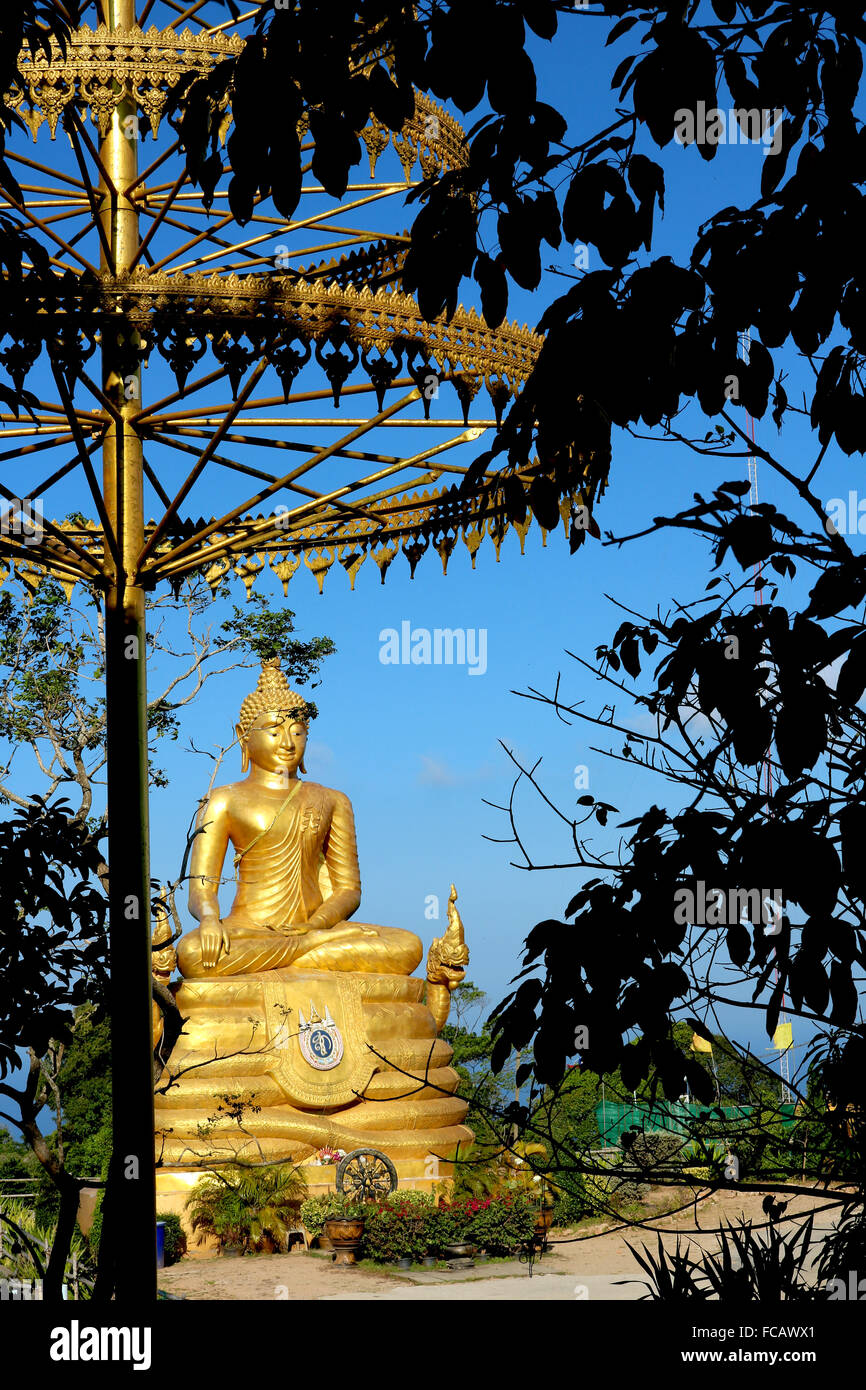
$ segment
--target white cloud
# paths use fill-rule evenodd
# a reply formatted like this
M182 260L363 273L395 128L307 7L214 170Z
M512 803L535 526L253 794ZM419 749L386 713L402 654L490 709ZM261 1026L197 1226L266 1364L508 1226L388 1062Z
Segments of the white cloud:
M421 767L417 779L418 784L433 786L457 786L489 781L502 774L502 766L489 761L484 762L472 769L456 769L446 762L428 755L420 755Z
M335 761L335 754L332 748L325 743L314 740L308 743L305 753L305 764L309 767L310 765L320 768L331 766Z
M460 780L455 772L444 762L433 758L427 755L421 755L422 767L418 777L418 782L424 785L454 786Z

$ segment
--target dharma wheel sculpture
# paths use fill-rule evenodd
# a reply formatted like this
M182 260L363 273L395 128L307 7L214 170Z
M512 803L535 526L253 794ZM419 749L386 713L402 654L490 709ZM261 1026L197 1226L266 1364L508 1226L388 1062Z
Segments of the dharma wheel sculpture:
M256 6L234 21L209 1L97 0L66 47L20 54L18 84L7 97L24 126L7 131L7 163L20 185L0 199L0 215L18 222L30 239L22 275L6 274L0 314L0 361L20 400L4 396L1 488L0 581L12 574L33 590L47 576L100 593L105 611L113 1053L123 1060L123 1085L114 1091L115 1156L137 1175L124 1191L127 1249L150 1250L154 1207L147 782L145 594L160 583L202 573L214 588L235 574L249 589L267 566L285 586L303 564L321 587L335 564L353 581L368 557L384 576L401 551L412 571L428 549L446 566L459 541L474 555L486 534L498 551L508 527L504 496L485 476L471 492L456 488L478 451L470 446L494 428L531 371L542 341L514 324L490 330L472 308L426 323L399 280L408 241L394 204L418 179L465 162L463 132L449 113L419 94L414 116L395 134L375 120L361 133L370 160L337 203L307 173L298 212L287 220L263 197L241 228L220 186L210 207L188 175L171 99L182 78L203 78L244 45ZM152 1293L152 1273L144 1255L118 1296ZM224 136L232 126L231 99L222 116ZM516 528L522 543L531 520Z

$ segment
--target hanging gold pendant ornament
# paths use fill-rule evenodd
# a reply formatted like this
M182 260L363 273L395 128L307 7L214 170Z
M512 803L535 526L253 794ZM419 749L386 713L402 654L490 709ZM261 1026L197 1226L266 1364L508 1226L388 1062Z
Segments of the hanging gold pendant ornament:
M219 184L211 205L186 173L184 153L167 116L175 90L242 52L251 20L213 22L191 12L181 30L177 9L156 0L146 11L167 24L137 28L133 0L111 0L112 24L75 30L66 46L21 53L18 83L7 98L37 147L28 152L20 133L9 139L10 163L24 190L24 205L4 200L50 259L50 272L28 271L6 286L0 325L15 341L0 357L22 388L29 368L50 354L59 399L35 406L32 423L4 414L6 436L23 440L20 453L53 451L37 487L45 531L39 545L25 544L8 525L0 546L18 577L32 589L47 572L68 586L110 584L111 527L90 460L107 442L120 417L141 462L125 461L127 488L141 492L143 534L132 573L143 589L202 573L215 590L234 575L250 590L268 566L285 588L303 559L321 587L336 562L353 582L370 554L383 577L401 548L413 573L423 551L435 548L445 566L460 539L474 557L485 534L499 551L509 525L505 493L492 473L467 489L464 476L486 434L491 436L533 368L543 340L524 325L489 329L473 307L428 324L400 283L409 234L390 229L380 207L427 177L465 167L468 150L458 121L422 93L402 131L391 132L374 117L361 134L369 159L370 178L357 177L337 205L305 178L298 212L286 220L261 196L242 229ZM52 489L83 472L95 519L47 521ZM159 357L174 372L177 390L145 403L142 385ZM214 473L225 483L252 478L220 515L207 517ZM577 461L572 492L561 499L564 527L585 471ZM110 348L113 369L99 376L87 359ZM233 125L230 93L220 129L223 145ZM306 115L299 124L305 151L314 149ZM53 140L63 158L33 157ZM539 469L536 464L517 477L526 490ZM521 548L531 516L519 527ZM4 495L17 499L17 478Z

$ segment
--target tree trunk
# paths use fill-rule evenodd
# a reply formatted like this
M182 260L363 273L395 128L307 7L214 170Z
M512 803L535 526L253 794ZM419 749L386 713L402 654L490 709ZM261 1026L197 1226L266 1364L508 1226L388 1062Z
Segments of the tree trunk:
M63 1300L62 1288L76 1223L80 1192L78 1182L63 1171L56 1176L51 1176L60 1193L60 1208L57 1225L50 1255L43 1279L43 1302L58 1302Z
M111 1301L114 1291L114 1267L115 1261L114 1244L116 1237L114 1214L116 1206L115 1198L116 1180L116 1162L113 1157L110 1163L102 1205L102 1216L96 1275L92 1296L93 1303L106 1303Z

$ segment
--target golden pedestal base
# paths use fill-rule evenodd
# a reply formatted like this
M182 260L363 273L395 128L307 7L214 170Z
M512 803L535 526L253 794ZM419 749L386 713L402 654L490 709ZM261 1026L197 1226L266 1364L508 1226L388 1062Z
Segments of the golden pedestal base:
M252 1162L307 1159L325 1146L347 1150L370 1146L381 1150L400 1166L407 1161L428 1171L432 1183L437 1163L469 1148L474 1135L462 1122L469 1106L454 1094L460 1079L449 1064L453 1049L437 1035L434 1018L424 1003L425 980L399 975L306 970L294 967L257 974L182 982L175 997L186 1023L159 1084L156 1100L156 1155L163 1168L189 1173L237 1159Z

